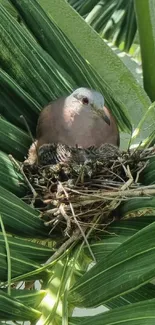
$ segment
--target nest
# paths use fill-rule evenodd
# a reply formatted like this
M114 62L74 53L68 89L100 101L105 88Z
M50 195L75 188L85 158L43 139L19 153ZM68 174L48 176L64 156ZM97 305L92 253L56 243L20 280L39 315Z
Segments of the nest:
M84 236L86 241L85 234L90 231L103 229L117 218L116 209L122 201L126 200L130 197L142 195L141 186L139 179L141 173L149 162L150 157L154 156L155 152L155 147L144 150L140 150L121 152L117 148L110 144L106 144L97 149L93 148L85 149L75 148L71 148L61 145L48 145L41 147L38 155L39 159L39 164L35 165L24 165L23 172L27 179L31 190L24 199L27 203L32 204L41 211L41 216L45 224L49 229L50 234L57 229L65 239L72 238L80 236Z

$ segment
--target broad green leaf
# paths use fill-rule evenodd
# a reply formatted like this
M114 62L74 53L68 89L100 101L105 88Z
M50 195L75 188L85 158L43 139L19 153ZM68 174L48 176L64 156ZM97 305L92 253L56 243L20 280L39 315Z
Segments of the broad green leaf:
M0 104L0 114L3 116L10 122L17 126L19 126L24 129L26 129L25 125L23 121L20 117L21 115L25 116L27 122L31 130L34 132L39 111L40 111L40 105L27 93L6 73L1 68L0 71L0 85L1 83L0 92L1 99Z
M154 306L155 302L155 299L151 299L153 300L149 300L120 308L114 309L116 310L106 312L95 316L87 317L72 317L69 322L69 325L74 325L78 324L83 325L94 325L92 324L99 325L128 325L126 324L133 325L154 325L155 319L155 310Z
M83 256L79 256L79 246L73 250L69 252L68 256L61 258L57 261L52 269L52 271L47 283L44 283L43 289L46 289L47 294L41 302L40 307L42 311L42 315L37 324L45 324L45 323L49 325L53 324L57 324L57 318L62 317L62 323L65 319L68 323L68 315L70 315L73 308L73 306L68 304L68 293L70 285L76 281L74 275L79 277L78 271L85 270L88 266L88 259L84 260ZM50 307L50 313L48 312ZM61 318L59 321L61 322Z
M40 265L33 261L27 258L22 256L19 252L20 251L16 252L15 251L11 253L11 278L13 279L19 276L22 276L22 279L25 280L25 274L32 271L39 271ZM5 247L3 245L0 249L0 280L2 283L3 284L4 282L8 282L7 270L8 268L6 257ZM37 277L35 274L35 277L30 275L29 278L30 280L35 279L39 279L43 277L43 274L41 269L40 272L37 272ZM42 272L42 276L41 274Z
M146 216L152 215L155 219L155 197L153 196L149 196L151 197L140 197L131 199L122 204L120 208L120 215L124 217L125 218L130 218Z
M19 196L23 196L26 193L27 187L23 178L21 174L17 170L7 155L0 151L0 185L4 188Z
M85 20L88 24L89 24L99 33L105 34L103 32L104 28L108 33L108 28L106 28L106 25L111 25L110 24L108 24L108 20L112 17L116 10L118 5L119 8L120 1L118 0L117 3L115 1L112 0L101 2L99 2L96 4L88 14ZM122 10L121 13L119 16L120 19L122 15ZM116 20L115 18L115 22L116 24ZM111 31L111 28L110 29Z
M8 239L9 246L11 251L15 254L18 252L22 255L23 255L23 259L26 258L27 258L37 263L42 263L46 261L52 254L53 253L51 248L49 248L38 243L34 243L29 240L27 240L20 238L16 238L12 237L9 235L7 239ZM0 242L4 247L4 239L2 235L0 235ZM38 242L40 242L39 239Z
M154 93L155 85L155 71L153 67L154 67L155 57L155 5L154 0L135 0L135 5L137 17L140 42L142 59L143 70L144 80L144 87L147 93L153 102L154 100L155 102L155 91Z
M7 11L16 19L17 19L17 12L14 8L10 3L9 0L0 0L0 4L4 6Z
M53 58L62 68L66 70L74 80L77 87L83 85L87 86L91 88L97 89L103 93L106 101L108 105L114 112L114 114L122 130L127 129L131 132L131 125L125 107L119 106L112 94L111 89L107 84L106 80L102 79L96 70L94 70L84 57L82 57L77 49L73 45L63 32L59 29L54 20L50 20L46 14L36 1L29 0L23 1L10 0L19 12L22 17L29 28L35 36L37 40L41 45Z
M154 216L150 217L149 216L145 217L146 216L139 218L135 218L131 220L122 220L114 222L111 225L106 228L106 232L102 234L99 233L97 238L101 239L99 240L93 240L89 240L89 243L97 261L99 261L109 254L137 232L150 224L155 221L155 217ZM89 253L87 246L85 248L85 252Z
M23 304L16 299L9 296L1 290L0 291L0 319L3 320L17 320L24 321L29 320L33 321L39 317L41 313L37 310L34 309L30 307L28 307Z
M97 261L98 262L109 254L118 247L125 241L141 229L145 227L151 223L155 221L155 217L146 216L146 217L135 218L131 220L123 220L112 223L106 230L106 234L100 235L101 240L97 240L93 243L89 242L94 255ZM113 309L114 308L133 303L143 300L155 298L155 286L151 284L146 284L148 285L143 286L136 290L128 293L121 297L117 297L117 298L107 302L106 306ZM88 255L88 250L86 246L86 251Z
M69 300L79 306L94 307L116 298L136 289L150 280L155 276L155 271L154 267L155 259L155 241L153 239L155 235L155 223L153 223L146 227L131 237L105 258L98 263L83 276L70 291L70 295Z
M12 18L12 16L5 10L3 6L0 6L0 62L1 68L5 70L26 92L42 106L48 103L52 99L61 95L71 90L74 84L72 80L64 70L41 48L28 31Z
M82 15L88 14L90 11L91 10L93 9L94 5L96 5L99 0L85 0L84 2L80 0L68 0L68 1L74 8L75 9Z
M0 150L1 150L8 154L12 154L16 159L24 160L24 156L27 154L28 150L29 147L32 142L32 141L28 135L23 131L12 124L1 118L0 119L0 140L1 138L0 145Z
M146 185L150 185L155 183L155 158L152 158L150 159L148 164L144 170L141 175L141 182Z
M67 316L73 305L90 306L104 303L111 308L128 304L132 305L105 314L90 318L72 318L71 322L107 324L128 324L135 325L154 324L154 299L150 303L148 299L153 298L155 292L153 284L147 284L155 275L154 267L155 261L154 252L155 248L154 239L155 232L154 199L139 199L131 200L122 205L120 212L124 218L131 215L135 217L137 211L145 216L138 219L115 222L108 227L109 234L102 236L102 240L90 244L97 259L97 264L89 272L82 276L86 269L82 268L82 264L88 262L81 254L79 259L73 258L74 252L69 252L64 263L61 259L51 265L41 266L52 254L52 250L39 244L35 244L24 237L49 239L49 229L45 227L38 211L29 206L9 191L19 195L18 175L5 154L0 154L0 212L6 231L24 238L13 238L7 234L8 242L11 254L11 274L14 282L19 280L42 279L42 286L47 290L39 292L23 290L12 290L6 307L4 301L8 295L2 291L2 300L0 297L0 319L23 320L29 320L34 323L35 318L47 324L61 323L68 324ZM29 29L30 33L23 24L21 26L2 6L0 12L0 67L1 99L0 108L0 114L4 117L0 121L1 150L14 155L16 159L22 160L27 151L31 141L30 137L18 128L26 129L23 122L18 120L19 115L23 114L34 134L38 113L42 106L51 100L63 94L68 94L75 87L84 85L98 89L104 94L106 101L119 122L120 128L129 132L130 124L127 118L129 114L135 127L150 105L150 101L143 90L128 69L115 54L104 42L68 5L64 0L40 0L45 12L35 0L11 0ZM7 282L7 259L4 238L0 233L0 279ZM143 126L142 135L138 139L142 139L153 130L153 125L146 129L152 122L154 118L154 111L152 110ZM129 45L134 28L134 24L129 24L129 15L133 19L130 1L127 19L129 30L127 47ZM87 11L91 3L86 0L85 5L79 0L77 9L82 14ZM150 168L144 172L147 182L151 179L147 172L153 173L153 163ZM43 297L42 314L31 308L36 308ZM143 299L148 300L142 304L132 304ZM51 20L46 14L46 7L50 8L49 13ZM125 5L125 0L119 0L119 4ZM74 283L72 287L68 297L69 287ZM119 37L125 32L122 28ZM50 279L46 284L48 274ZM56 232L52 236L59 236ZM115 22L117 17L113 15Z
M155 285L149 283L149 284L143 286L134 291L130 292L125 295L121 297L119 297L113 300L106 303L106 305L107 307L112 309L126 305L131 304L145 300L151 299L155 298Z
M48 232L49 232L48 228L44 225L43 220L41 220L39 211L37 211L25 203L20 199L13 194L1 187L0 188L0 211L6 231L16 234L20 236L32 237L48 237Z
M123 50L128 51L134 39L137 30L135 13L134 10L134 0L125 1L127 0L105 0L99 1L93 0L77 1L67 0L74 8L76 10L84 17L86 22L92 26L96 31L106 38L113 41L118 47L123 41Z
M128 8L126 2L125 0L124 0L124 4L127 10L126 13L125 18L122 23L122 25L120 28L120 32L121 36L123 35L124 31L125 28L123 28L126 23L126 31L125 36L124 49L125 51L129 51L132 44L134 40L136 34L137 28L137 24L136 17L134 9L134 1L132 0L128 1ZM119 35L118 37L118 43L116 40L116 44L117 46L120 45L119 40ZM120 2L120 7L121 5L121 0Z
M85 22L67 3L62 0L57 1L53 0L50 3L46 0L40 0L39 2L43 8L57 24L58 26L78 50L82 57L86 59L98 75L102 78L103 82L107 85L110 96L121 106L126 107L131 117L134 128L138 124L139 120L146 112L150 104L150 102L144 90L137 83L130 71L125 67L121 61L96 33ZM153 128L152 124L152 117L154 120L154 114L152 111L147 121L145 121L142 132L142 138L147 136ZM150 129L145 129L149 122L150 126ZM136 113L134 112L136 107Z
M143 85L143 76L142 69L140 63L139 63L130 55L124 52L119 50L116 46L113 45L113 43L108 42L105 40L104 40L106 43L121 60L132 73L137 81L142 87Z
M46 262L48 258L52 255L52 250L38 244L35 244L31 242L26 240L13 238L9 235L7 237L11 258L11 277L14 278L18 276L23 275L23 279L24 278L24 274L38 269L40 265L38 264ZM6 256L7 255L4 238L2 234L0 234L0 281L4 282L5 281L7 280L7 268L8 268Z
M25 305L29 307L36 308L37 308L40 303L44 297L46 293L46 291L44 290L37 290L33 289L29 290L27 289L20 289L22 290L16 289L11 289L11 297L15 297L19 301Z

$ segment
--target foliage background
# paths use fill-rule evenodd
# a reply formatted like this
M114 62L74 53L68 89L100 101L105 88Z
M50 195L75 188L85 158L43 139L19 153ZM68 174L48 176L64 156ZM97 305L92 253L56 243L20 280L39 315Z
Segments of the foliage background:
M25 182L21 174L9 159L8 154L12 154L16 160L23 161L31 141L20 115L23 114L33 134L35 134L35 127L38 115L42 107L58 96L69 93L78 86L86 86L94 88L102 92L108 105L117 119L121 133L122 147L127 147L132 133L132 144L149 141L154 138L154 105L150 105L154 99L154 32L155 10L153 0L119 1L69 1L79 14L64 0L18 0L0 1L0 93L1 97L0 106L0 212L1 216L0 251L0 321L11 321L15 322L28 320L38 324L110 324L129 324L133 325L154 324L155 314L154 308L155 294L154 286L151 281L155 277L154 262L155 237L154 210L155 202L154 197L145 197L128 200L119 208L119 216L124 218L130 213L134 218L116 222L109 226L106 233L101 231L100 240L95 237L90 239L91 248L97 260L96 265L87 271L91 259L86 248L80 243L66 251L60 258L48 265L43 265L53 252L53 243L58 237L57 232L49 236L49 231L41 221L39 211L28 205L22 199L27 190ZM106 305L110 311L91 317L71 317L74 306L87 308ZM140 42L143 71L144 89L142 85L142 76L138 73L140 65L124 52L119 50L132 51L132 43ZM143 173L142 184L154 186L154 158ZM115 49L102 39L104 37L113 42L121 49ZM42 290L35 290L34 281L39 281ZM23 286L21 291L19 287L22 280ZM89 25L96 29L97 34ZM148 33L143 32L147 29Z

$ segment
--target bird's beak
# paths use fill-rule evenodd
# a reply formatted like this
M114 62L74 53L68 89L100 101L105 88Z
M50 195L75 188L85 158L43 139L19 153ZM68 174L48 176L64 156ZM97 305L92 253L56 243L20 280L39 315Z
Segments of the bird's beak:
M106 115L104 111L103 110L103 114L102 117L107 124L110 125L110 120L108 116Z
M95 107L96 106L92 105L93 111L98 115L109 125L110 125L110 120L108 116L106 114L103 108L100 109Z

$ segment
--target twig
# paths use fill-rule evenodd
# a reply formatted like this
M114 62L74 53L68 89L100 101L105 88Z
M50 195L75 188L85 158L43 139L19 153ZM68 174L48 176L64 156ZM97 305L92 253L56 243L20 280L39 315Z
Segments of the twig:
M61 182L59 182L60 185L69 203L70 208L73 216L73 218L81 233L88 247L88 249L95 263L96 261L95 257L91 249L87 239L85 235L85 232L87 228L86 228L84 232L78 221L77 220L76 215L75 215L73 207L69 199L68 193L66 191Z
M14 158L10 153L9 157L12 162L17 168L23 176L32 193L33 194L33 198L31 204L33 206L35 202L35 200L38 194L37 193L29 181L23 170L23 167L21 166L20 165Z
M45 222L44 223L45 226L49 226L55 224L55 223L57 220L59 216L56 217L49 221Z
M73 233L73 235L59 247L55 253L42 265L46 265L52 262L56 259L69 248L70 245L77 240L81 239L82 235L83 234L81 234L79 229L76 229Z
M123 178L118 175L117 174L110 170L108 172L114 175L118 178L124 183L124 182Z
M103 195L94 194L89 194L77 191L70 188L68 188L70 191L75 193L79 194L78 200L80 201L83 197L84 195L88 200L101 199L105 198L103 199L109 200L112 198L117 197L122 199L124 197L132 197L130 198L145 196L154 196L155 194L155 188L150 188L146 186L147 187L139 187L139 189L134 189L122 191L123 190L117 191L105 191L104 190Z
M135 183L137 183L139 179L140 174L145 168L149 162L149 160L147 160L143 167L138 171L136 176Z
M60 222L62 220L58 217L60 216L58 216L54 223L54 225L50 231L49 234L49 236Z
M61 214L64 218L66 220L67 226L64 232L66 236L67 235L69 238L69 233L71 229L71 222L70 218L65 211L63 204L60 204L59 210Z
M38 160L37 145L37 140L35 140L33 136L29 126L27 122L25 117L22 115L20 117L23 121L25 125L29 135L32 140L32 144L30 148L34 145L36 152L36 161L38 164ZM25 163L28 162L29 159L31 155L28 154L28 159L25 160ZM30 150L29 148L29 152L30 154Z
M82 238L82 234L80 230L81 229L76 229L73 233L71 237L60 246L57 250L43 265L46 265L51 263L55 260L68 249L71 244L77 240L80 240ZM96 216L93 221L94 222L92 226L89 230L85 237L88 238L91 233L94 229L100 218L100 215L98 218L98 215L96 219ZM81 243L81 249L83 246L85 241L83 241L82 245ZM94 255L93 256L93 260L96 262ZM89 246L87 244L88 248L89 250ZM91 255L92 257L92 254Z
M133 177L131 173L129 165L127 165L127 169L122 163L122 166L125 172L127 177L129 178L127 182L121 187L122 192L123 191L128 188L130 187L133 182Z
M29 126L24 116L22 114L20 117L23 121L27 129L28 133L30 136L32 140L32 142L35 142L34 138L32 134Z

